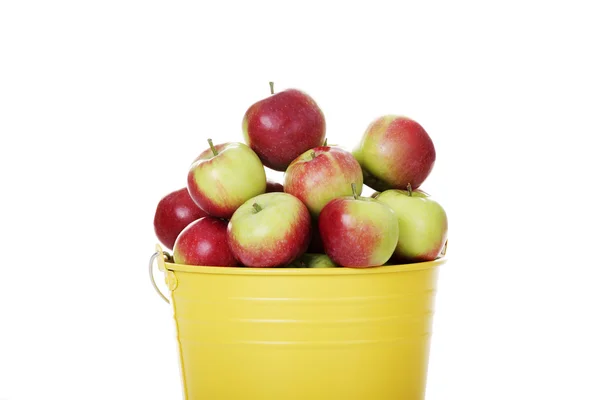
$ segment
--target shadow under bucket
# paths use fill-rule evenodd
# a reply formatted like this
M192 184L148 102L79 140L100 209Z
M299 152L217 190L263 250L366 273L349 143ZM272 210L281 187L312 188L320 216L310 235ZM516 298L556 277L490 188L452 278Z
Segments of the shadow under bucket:
M446 262L444 258L429 262L361 269L343 268L237 268L188 266L166 262L162 248L158 247L151 261L157 258L159 269L165 273L176 325L184 398L188 400L339 400L424 400L438 267Z

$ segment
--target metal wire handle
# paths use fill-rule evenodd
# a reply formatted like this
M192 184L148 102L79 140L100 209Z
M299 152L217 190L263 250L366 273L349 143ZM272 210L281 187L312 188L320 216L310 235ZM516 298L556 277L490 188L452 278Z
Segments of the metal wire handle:
M155 281L153 273L153 268L154 262L159 255L160 257L161 253L157 250L151 257L149 263L149 273L151 282L153 286L157 293L161 296L163 300L169 304L170 304L170 302L168 298L164 295L158 287ZM161 254L168 259L170 258L169 254L165 252L161 252L163 253Z

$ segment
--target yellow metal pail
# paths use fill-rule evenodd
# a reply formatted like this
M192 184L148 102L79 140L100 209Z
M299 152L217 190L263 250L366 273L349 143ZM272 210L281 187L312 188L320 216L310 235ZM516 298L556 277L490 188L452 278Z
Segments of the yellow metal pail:
M168 262L158 245L154 257L165 274L176 324L184 396L186 400L415 400L424 398L438 268L446 259L413 264L362 269L338 268L240 268L188 266Z

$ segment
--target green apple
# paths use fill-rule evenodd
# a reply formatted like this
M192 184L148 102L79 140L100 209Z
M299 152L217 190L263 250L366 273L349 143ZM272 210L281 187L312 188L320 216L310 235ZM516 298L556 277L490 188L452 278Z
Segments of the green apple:
M287 266L290 268L333 268L338 266L325 254L311 253L304 253L301 257L296 260Z
M431 261L439 257L442 253L447 239L448 223L447 214L441 205L424 192L413 191L409 184L406 190L391 189L383 192L377 196L377 201L385 204L394 210L398 222L399 230L398 241L394 255L397 260L407 262Z

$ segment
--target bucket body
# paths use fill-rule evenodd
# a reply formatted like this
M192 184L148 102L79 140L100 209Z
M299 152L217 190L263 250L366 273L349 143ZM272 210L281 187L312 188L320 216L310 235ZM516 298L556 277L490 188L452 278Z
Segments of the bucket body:
M361 269L339 268L231 268L188 266L162 262L170 292L177 332L184 397L188 400L293 400L415 400L424 398L438 268L446 260L440 259L432 262Z

